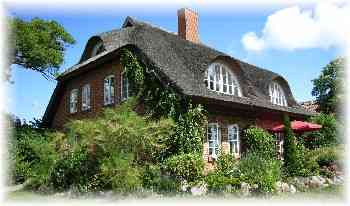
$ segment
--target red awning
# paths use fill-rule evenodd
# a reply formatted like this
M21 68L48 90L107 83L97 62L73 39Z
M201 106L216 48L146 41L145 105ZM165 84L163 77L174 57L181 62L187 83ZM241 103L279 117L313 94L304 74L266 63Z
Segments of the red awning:
M301 132L314 131L318 130L322 128L322 126L317 124L307 122L299 121L292 121L291 124L292 130L295 132ZM270 129L271 131L276 132L283 132L284 125L282 124L277 126L276 126Z

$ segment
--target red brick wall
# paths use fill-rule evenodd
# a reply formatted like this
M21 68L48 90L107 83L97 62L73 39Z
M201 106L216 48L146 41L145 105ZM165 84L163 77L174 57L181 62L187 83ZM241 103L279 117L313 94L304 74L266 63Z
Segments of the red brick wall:
M121 76L122 67L118 59L111 62L103 64L99 67L78 75L65 83L64 91L62 96L60 97L57 110L53 118L52 127L54 128L61 129L65 123L72 119L80 119L89 117L93 117L97 114L101 112L104 107L104 90L103 86L105 77L112 74L115 75L115 92L116 98L115 105L120 103L121 99ZM91 109L87 111L82 111L81 104L81 90L83 85L88 83L90 84L91 96L90 105L91 103ZM74 114L69 113L69 94L72 89L79 89L78 100L78 111Z

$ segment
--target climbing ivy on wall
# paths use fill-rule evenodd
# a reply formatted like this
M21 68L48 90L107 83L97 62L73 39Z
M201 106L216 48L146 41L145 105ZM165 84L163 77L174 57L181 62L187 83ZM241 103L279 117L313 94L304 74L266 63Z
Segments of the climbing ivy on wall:
M201 153L202 151L202 140L204 136L206 119L205 112L201 105L192 105L190 99L182 95L173 87L168 82L164 82L160 76L159 70L155 67L150 65L145 65L133 52L125 48L121 50L121 63L124 68L129 81L132 86L133 93L135 94L137 99L144 104L146 114L153 118L168 117L172 118L176 123L176 131L172 140L169 153L176 154L196 152Z

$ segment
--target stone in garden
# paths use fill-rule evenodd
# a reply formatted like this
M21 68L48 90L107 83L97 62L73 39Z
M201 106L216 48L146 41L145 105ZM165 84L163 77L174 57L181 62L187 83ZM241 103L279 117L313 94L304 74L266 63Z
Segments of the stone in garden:
M199 196L204 195L207 193L207 187L206 183L200 183L195 186L191 188L191 194L195 196Z
M241 183L241 192L243 196L248 196L250 193L250 187L248 183L242 182Z
M278 193L282 192L282 182L281 181L277 181L275 184L275 188Z
M295 186L294 185L290 185L290 193L294 194L295 192L296 194L297 190Z
M334 181L329 178L326 178L326 184L333 185L334 183Z
M282 186L282 192L289 192L290 190L289 185L286 183L282 183L281 188Z
M322 184L322 183L318 177L316 176L312 176L310 179L309 184L310 188L317 188L321 186Z
M181 181L181 191L183 192L187 192L189 187L189 186L186 180L182 180L184 181Z
M318 178L321 183L322 184L326 183L326 179L320 176Z

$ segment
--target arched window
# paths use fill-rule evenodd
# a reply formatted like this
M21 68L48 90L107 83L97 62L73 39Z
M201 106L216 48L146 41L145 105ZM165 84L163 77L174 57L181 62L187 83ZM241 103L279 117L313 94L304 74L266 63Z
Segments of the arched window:
M285 94L282 87L276 82L272 82L269 86L269 94L271 103L282 106L287 106L287 102L286 99Z
M205 83L208 89L214 91L231 95L240 96L242 96L240 87L236 77L234 73L230 71L230 69L226 66L220 63L214 63L209 66L209 67L205 74Z
M92 50L91 55L91 57L95 56L103 52L104 51L104 47L102 42L100 42L96 44Z

